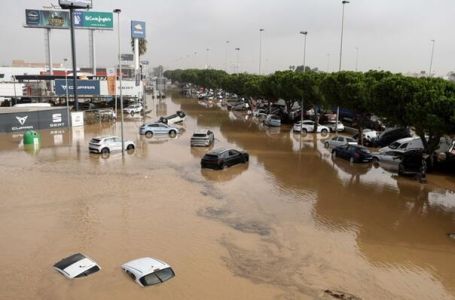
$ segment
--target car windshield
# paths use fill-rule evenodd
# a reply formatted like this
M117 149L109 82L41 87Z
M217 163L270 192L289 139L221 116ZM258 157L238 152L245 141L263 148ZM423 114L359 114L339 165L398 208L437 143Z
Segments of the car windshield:
M171 268L167 268L159 271L155 272L156 276L163 282L164 282L174 277L175 275L172 269Z
M397 149L401 144L398 142L394 142L390 144L389 147L389 148L393 149Z
M161 283L161 280L153 273L151 274L149 274L141 278L140 279L141 284L144 286L148 286L156 284Z

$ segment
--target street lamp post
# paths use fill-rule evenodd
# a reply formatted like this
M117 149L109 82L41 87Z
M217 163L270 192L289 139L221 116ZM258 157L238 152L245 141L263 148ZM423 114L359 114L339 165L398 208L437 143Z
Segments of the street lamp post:
M429 75L427 76L431 77L432 67L434 54L435 40L433 40L435 39L431 40L432 44L432 47L431 56L429 70Z
M260 29L259 30L259 75L261 75L262 56L262 32L265 30L262 28Z
M344 24L344 12L345 4L351 3L349 1L345 0L343 0L342 3L342 15L341 34L340 48L339 63L339 71L341 71L342 63L342 56L343 42ZM338 134L338 130L339 114L339 106L337 106L337 110L336 119L335 129L336 135Z
M306 31L300 31L300 34L304 35L304 44L303 61L303 72L305 72L306 62L306 44L307 36L308 32Z
M355 68L356 73L358 70L358 64L359 48L357 47L355 47L356 51L356 55Z
M306 56L306 41L308 32L306 31L300 31L299 33L303 35L304 37L304 43L303 60L303 72L305 72ZM304 96L302 93L301 106L301 132L302 134L304 111Z
M231 42L228 40L226 41L225 42L225 72L228 72L227 64L228 58L228 44Z
M120 17L121 9L114 9L113 13L117 13L118 19L117 17L118 23L118 54L119 76L119 90L120 88L119 94L120 98L121 120L121 133L122 153L122 157L124 157L125 148L124 145L124 121L123 104L122 85L123 73L122 75L121 56L121 52L120 47L121 43L120 26Z
M64 58L65 76L65 83L66 89L65 87L66 96L66 100L67 114L68 124L70 124L69 107L69 100L68 83L68 78L67 76L68 72L66 66L66 62L69 60L66 58Z
M237 56L236 54L237 58L236 73L239 73L239 54L240 48L235 48L236 52L237 50Z
M209 53L210 49L208 48L206 48L206 64L205 69L209 69L208 58Z

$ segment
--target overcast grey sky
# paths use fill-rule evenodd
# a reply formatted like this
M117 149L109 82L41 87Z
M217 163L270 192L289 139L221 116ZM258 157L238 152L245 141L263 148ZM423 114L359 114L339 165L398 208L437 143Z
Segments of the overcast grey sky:
M286 69L291 65L301 65L303 58L303 36L298 34L300 30L308 30L306 64L324 70L338 70L342 7L341 0L121 0L93 0L95 11L111 11L115 8L122 8L121 20L122 52L130 52L129 23L131 19L147 21L148 53L144 56L154 65L162 64L167 68L205 67L206 58L212 67L223 69L225 62L225 52L227 48L229 71L236 62L235 47L239 48L240 71L258 72L259 54L259 28L263 28L263 72ZM353 0L345 6L345 29L343 53L343 69L355 69L356 47L359 47L358 70L380 69L406 73L429 69L431 55L431 39L436 40L433 69L439 76L455 69L455 40L453 32L455 25L455 1L451 0ZM3 25L0 29L0 65L10 64L12 59L22 59L37 62L45 62L44 29L24 29L26 7L38 9L59 1L23 0L3 0L0 12ZM97 46L97 61L99 67L109 67L115 64L117 49L117 31L96 32ZM69 30L54 30L52 36L53 62L60 62L66 57L71 58ZM77 30L77 54L78 66L88 66L88 33L83 30Z

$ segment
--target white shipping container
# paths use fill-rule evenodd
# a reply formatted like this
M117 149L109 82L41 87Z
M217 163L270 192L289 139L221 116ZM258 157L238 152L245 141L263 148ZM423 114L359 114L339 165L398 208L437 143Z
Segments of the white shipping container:
M142 97L143 86L141 81L140 86L136 86L135 81L131 81L123 80L122 83L122 94L123 96L132 97ZM107 84L107 80L100 80L100 95L103 96L109 96ZM118 96L120 93L120 82L116 80L116 91Z

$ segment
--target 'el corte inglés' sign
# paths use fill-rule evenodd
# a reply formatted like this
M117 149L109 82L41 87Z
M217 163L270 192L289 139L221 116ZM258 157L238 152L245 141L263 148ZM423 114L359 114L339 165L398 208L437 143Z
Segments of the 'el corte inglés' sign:
M70 19L68 11L43 10L27 9L25 13L26 17L26 22L25 27L34 28L66 29L70 29ZM74 11L74 24L77 29L88 29L113 30L113 13L109 12L78 11Z

